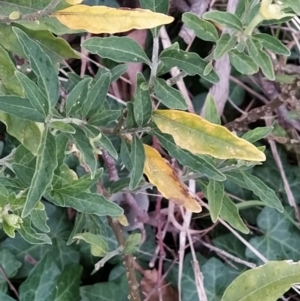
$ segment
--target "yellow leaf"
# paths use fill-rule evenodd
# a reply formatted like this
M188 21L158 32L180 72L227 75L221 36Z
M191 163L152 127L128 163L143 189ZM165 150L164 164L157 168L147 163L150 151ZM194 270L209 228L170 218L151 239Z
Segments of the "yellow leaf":
M121 225L125 227L129 226L129 223L125 215L124 214L119 216L118 215L117 219Z
M181 148L189 151L194 154L199 154L210 155L216 158L223 159L239 159L253 161L265 161L266 159L265 154L259 150L252 144L247 141L232 134L229 130L222 126L211 123L197 115L181 111L173 110L155 110L153 116L153 120L162 132L172 135L176 144Z
M79 4L84 0L66 0L67 3L71 5L75 5Z
M124 9L112 8L104 6L97 6L75 5L62 10L56 11L53 15L63 24L71 29L83 29L91 33L97 34L100 33L108 33L112 34L114 33L125 32L132 29L144 29L153 28L162 25L171 23L175 18L159 13L155 13L149 10L141 9Z
M189 193L186 187L180 180L177 174L166 160L153 148L149 146L144 144L144 147L146 158L144 166L144 172L147 176L149 180L160 192L165 198L169 199L178 205L184 206L188 210L195 212L201 212L201 207L197 201Z

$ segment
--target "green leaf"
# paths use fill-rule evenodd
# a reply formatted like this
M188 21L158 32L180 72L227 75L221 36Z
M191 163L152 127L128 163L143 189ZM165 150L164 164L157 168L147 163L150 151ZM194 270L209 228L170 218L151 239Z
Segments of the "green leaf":
M118 154L112 142L108 137L103 134L101 134L101 138L100 139L97 143L98 146L99 144L99 147L105 149L113 158L117 160L118 158Z
M36 209L32 211L30 216L31 218L31 220L34 226L41 231L46 233L50 232L50 229L47 224L47 216L45 210L36 210Z
M11 58L7 52L4 48L0 46L0 59L1 63L0 74L0 83L1 81L0 90L0 95L3 94L12 94L20 96L23 96L23 90L21 85L17 79L15 75L15 71L17 70ZM1 31L1 26L0 28L0 33Z
M267 126L265 127L258 127L254 129L249 131L242 136L242 138L252 143L253 143L262 139L269 135L273 130L275 128L272 126Z
M24 74L16 70L15 74L18 79L22 85L24 89L26 98L28 98L33 107L46 118L48 115L50 111L50 107L51 105L44 95L42 93L36 84L32 81Z
M243 221L239 214L237 207L231 199L225 194L224 194L222 202L222 208L220 214L221 218L225 220L227 222L234 228L245 234L249 234L249 230Z
M133 140L131 146L131 151L130 156L132 163L132 170L130 176L131 179L129 185L129 189L133 190L134 189L138 186L142 178L143 174L144 165L145 159L145 153L144 149L143 144L140 139L136 136L134 134Z
M23 218L23 222L20 229L18 229L19 234L21 235L24 240L31 244L52 244L51 240L48 235L42 233L38 233L32 228L30 219L29 218L25 218L24 220Z
M214 59L218 60L219 59L235 47L237 42L237 37L236 35L232 35L232 36L227 33L223 33L220 38L217 42L214 51L213 56L214 54Z
M245 13L249 6L249 0L245 0L243 1L239 1L238 3L234 14L240 19L242 19Z
M144 9L148 9L154 12L156 12L166 14L168 13L169 5L169 1L167 0L140 0L141 7Z
M257 65L260 67L264 75L270 80L274 80L275 78L274 69L271 58L270 57L267 53L262 50L261 49L261 44L257 41L250 38L248 38L246 42L247 48L249 54Z
M241 31L243 30L243 26L241 21L240 20L237 16L233 14L228 12L218 11L211 11L204 13L202 17L207 20L209 20L226 26L229 28Z
M221 211L223 201L224 191L224 187L222 182L215 181L210 179L207 188L207 196L211 218L214 224L217 221Z
M100 38L92 38L87 40L82 43L82 47L94 54L98 54L101 57L110 59L116 62L121 62L144 63L150 65L151 63L149 59L144 51L138 43L134 40L130 38L126 37L110 37Z
M156 95L161 101L161 102L169 108L176 109L186 110L187 108L186 102L184 98L180 92L174 88L168 85L165 80L157 78L154 81L154 90Z
M24 53L29 61L32 69L35 73L37 77L37 83L39 87L50 102L53 107L55 106L58 100L59 96L59 83L56 69L55 68L48 55L45 54L40 45L28 37L28 35L18 28L13 28L13 29L19 40L22 45Z
M130 254L134 253L137 249L139 244L141 243L142 235L139 233L134 233L129 235L125 242L125 246L123 251L121 252L124 254Z
M204 76L206 76L211 72L213 71L213 63L211 60L206 66L203 72Z
M33 268L28 277L21 285L19 290L20 294L20 300L25 301L25 300L38 301L42 300L47 301L54 300L53 298L56 291L56 278L60 275L60 271L51 254L47 253L35 267Z
M108 92L111 81L111 76L109 72L105 72L107 73L103 73L100 77L89 90L85 100L81 109L82 109L82 116L84 117L88 117L92 116L95 112L96 110L100 110L102 107L106 99L107 92Z
M220 80L218 76L214 70L206 76L204 76L204 70L208 62L203 59L197 54L188 52L178 49L170 48L166 48L168 49L163 50L159 58L166 68L170 69L174 67L178 67L181 70L185 71L188 75L199 75L207 80L212 83L216 83Z
M75 134L76 131L74 127L71 125L67 123L60 121L53 121L48 125L50 126L54 129L59 131L63 133Z
M300 252L298 245L299 230L294 225L294 213L291 208L285 207L285 213L283 214L271 208L265 207L259 214L257 217L257 226L262 231L262 235L251 238L249 242L254 248L269 260L289 260L300 261ZM247 259L251 259L258 264L264 263L247 247L246 252Z
M245 272L232 282L227 288L222 298L222 301L237 301L241 300L250 301L255 301L262 298L265 301L271 301L276 300L289 290L293 284L300 282L300 270L299 272L300 262L284 261L271 261L257 268Z
M152 104L150 94L148 89L143 89L143 86L147 83L144 77L141 73L137 73L137 83L136 90L134 96L134 117L137 123L140 127L147 123L151 117L152 111Z
M230 62L232 63L232 64L236 69L238 71L242 74L252 75L253 74L257 72L258 72L258 67L254 60L249 56L242 52L239 52L235 50L231 50L229 53Z
M105 110L101 109L103 110L98 111L91 116L88 121L88 124L96 126L107 126L111 123L115 121L119 118L121 114L121 110Z
M73 222L69 220L66 210L53 205L48 202L45 202L46 211L49 219L48 222L50 229L49 235L52 241L52 245L48 244L36 244L32 245L27 242L17 233L15 239L7 238L1 242L0 247L8 249L16 256L18 260L22 262L22 265L16 276L17 279L26 278L34 266L32 263L32 258L38 261L45 256L48 250L51 254L55 254L55 259L58 266L61 270L66 265L70 263L79 263L79 254L75 246L67 246L66 243L73 227Z
M187 166L195 172L203 174L209 178L214 179L218 181L224 181L227 177L222 173L214 166L207 161L204 156L198 156L191 153L178 147L175 143L173 137L170 135L161 133L159 130L155 130L155 134L158 139L164 148L168 151L170 155L178 160L182 165Z
M70 134L70 138L75 144L77 148L80 152L82 156L84 162L88 167L90 171L91 175L91 179L93 179L95 175L97 167L97 162L93 149L93 145L92 145L90 140L87 136L84 130L78 126L73 125L75 126L76 132L75 134Z
M125 274L120 277L115 281L101 282L97 283L93 285L83 286L80 287L80 291L81 301L107 301L115 300L120 301L128 301L128 281ZM99 296L102 298L99 300Z
M283 0L282 3L288 6L293 9L293 10L296 14L300 14L300 1L298 0Z
M220 115L219 117L218 111L216 106L215 101L211 93L208 93L208 94L205 100L204 117L207 120L213 123L217 124L221 124Z
M32 39L40 45L43 50L51 59L53 65L57 65L63 61L72 58L80 58L70 46L63 38L56 37L49 30L48 26L45 26L45 22L43 19L39 19L39 27L38 31L34 26L38 27L37 22L27 21L23 21L13 24L17 27L23 31ZM25 56L23 48L21 43L18 39L11 25L7 25L2 23L0 27L1 36L6 38L5 39L1 38L0 43L3 47L9 51L14 53L21 57ZM15 10L20 12L25 8L22 5L18 6L16 2L13 5L9 4L11 8ZM27 14L32 12L32 8L27 10ZM61 33L56 32L56 34L61 35L66 33L61 32ZM55 22L55 18L47 18L50 19Z
M134 106L133 102L127 102L127 114L125 123L127 128L133 128L138 126L134 118Z
M197 37L205 41L210 41L215 42L218 40L219 36L217 30L213 24L209 22L199 18L197 15L190 13L184 13L182 17L182 19L186 26L194 31Z
M131 154L131 144L127 143L128 142L124 139L121 139L121 143L120 156L122 162L129 171L132 171L133 167L133 163L132 162L130 152Z
M286 56L290 56L291 52L290 51L281 41L274 37L269 34L265 34L261 33L260 34L256 34L252 35L252 38L258 40L262 46L272 51L272 52Z
M0 297L1 301L16 301L16 300L7 295L0 291Z
M45 128L42 136L41 143L38 149L37 156L36 166L33 178L27 196L26 202L22 212L22 217L28 216L32 210L41 198L45 192L47 188L51 182L54 174L54 171L57 165L56 150L56 145L54 137L50 132L49 128Z
M99 194L95 194L86 192L77 193L73 195L71 191L64 191L62 192L58 191L58 192L55 191L51 192L51 196L47 194L46 198L53 203L58 206L65 207L70 207L80 212L88 214L94 214L98 216L103 216L107 215L114 216L118 216L123 214L123 209L116 204L108 200L103 196Z
M119 79L123 74L127 72L128 66L125 64L121 64L114 67L114 68L110 70L111 74L111 82L113 82Z
M52 300L55 301L79 301L80 299L80 282L82 271L83 270L81 266L77 264L70 264L66 266L65 266L62 272L58 278L56 280L56 286L55 295Z
M104 257L107 253L109 249L108 248L107 242L99 235L94 234L92 233L86 232L84 233L80 233L75 235L73 238L74 239L84 240L86 242L91 245L91 252L93 256L100 257Z
M0 263L2 270L9 279L13 278L16 274L18 270L22 265L22 263L21 262L17 260L16 256L14 255L8 250L4 248L0 250ZM3 300L1 297L2 292L6 293L7 291L7 281L2 273L0 275L0 294L1 301Z
M92 83L92 78L88 77L82 80L78 83L76 85L69 94L66 100L66 115L68 116L73 115L79 110L81 110L83 103L84 103L89 90Z
M25 98L22 98L18 96L0 96L0 110L6 113L14 115L17 117L28 120L36 122L43 122L45 121L45 117L38 111L35 108L31 103L29 99Z
M227 178L231 181L244 188L250 190L256 195L260 198L261 201L265 203L265 205L276 209L280 212L283 212L283 208L281 203L274 191L258 178L250 174L243 171L238 171L240 172L232 172L226 173Z

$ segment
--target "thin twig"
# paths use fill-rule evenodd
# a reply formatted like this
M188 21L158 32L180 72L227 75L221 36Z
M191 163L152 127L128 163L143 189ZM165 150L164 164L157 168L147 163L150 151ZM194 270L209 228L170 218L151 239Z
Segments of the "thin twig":
M19 301L19 295L16 289L11 282L7 276L4 269L3 268L1 264L0 266L0 272L7 283L9 287L11 290L11 292L12 290Z

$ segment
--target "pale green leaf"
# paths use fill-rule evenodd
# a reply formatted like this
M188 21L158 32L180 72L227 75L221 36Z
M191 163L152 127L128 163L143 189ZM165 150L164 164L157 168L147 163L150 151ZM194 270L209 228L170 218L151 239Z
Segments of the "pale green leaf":
M238 71L242 74L246 74L250 75L255 73L258 72L258 67L255 61L249 56L244 53L236 51L237 50L231 50L229 53L230 62L232 63L232 64L236 69Z
M211 11L204 13L202 17L207 20L209 20L226 26L226 27L240 31L244 30L243 29L243 26L240 20L237 16L233 14L228 12L218 11Z
M210 179L207 188L207 197L209 206L209 210L211 218L214 223L218 220L219 215L221 211L223 201L224 191L224 187L222 182L215 181Z
M22 213L22 217L29 215L32 210L41 198L45 192L47 188L51 182L54 174L54 171L57 165L56 150L56 146L55 139L48 128L45 128L42 137L40 145L38 149L37 156L36 166L34 174L27 196L26 202Z
M219 59L235 47L237 42L237 36L228 34L229 33L223 33L220 38L217 42L214 51L213 56L214 54L214 59L218 60Z
M300 262L284 261L271 261L257 268L245 272L233 281L227 288L222 298L222 301L255 301L257 300L272 301L276 300L289 290L293 284L300 282Z
M267 126L265 127L258 127L254 129L249 131L242 136L242 138L252 143L260 140L264 138L270 134L273 131L274 127L272 126Z
M130 38L126 37L118 37L109 37L101 38L97 37L89 39L83 42L82 46L87 50L92 53L97 54L101 57L110 59L116 62L121 62L144 63L150 65L150 61L146 54L139 44L134 40Z
M154 89L156 96L160 99L163 104L169 108L174 109L178 109L185 110L187 109L187 105L185 100L182 94L176 89L168 85L165 80L157 78L154 81Z
M204 118L210 122L216 124L221 124L220 116L219 116L218 112L214 98L211 93L208 93L206 98L205 101L204 114Z

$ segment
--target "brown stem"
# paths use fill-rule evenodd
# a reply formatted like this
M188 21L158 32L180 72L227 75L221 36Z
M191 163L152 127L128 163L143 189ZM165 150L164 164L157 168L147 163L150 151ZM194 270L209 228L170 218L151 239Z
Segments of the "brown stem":
M132 254L125 254L121 256L123 257L123 263L125 267L127 279L128 279L129 289L129 299L132 301L141 301L140 295L139 292L139 285L136 277L135 268L135 260ZM125 239L123 233L122 228L118 221L113 219L110 217L108 217L108 222L113 231L120 246L124 246L125 248Z

